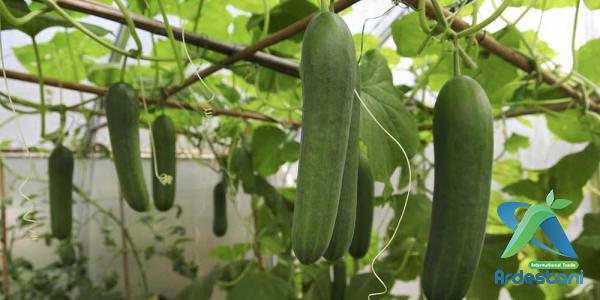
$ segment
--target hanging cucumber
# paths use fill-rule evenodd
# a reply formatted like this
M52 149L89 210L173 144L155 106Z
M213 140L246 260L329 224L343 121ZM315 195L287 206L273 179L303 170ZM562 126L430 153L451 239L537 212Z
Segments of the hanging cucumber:
M331 288L331 300L345 300L346 280L347 279L345 262L342 258L333 264L333 282Z
M444 84L437 98L434 109L433 128L435 166L434 191L430 232L421 284L428 299L462 299L466 294L478 264L483 244L490 193L493 152L493 117L489 101L484 91L476 81L466 76L457 76Z
M362 258L367 254L370 244L372 228L373 216L374 181L368 162L365 156L361 153L359 156L357 195L357 212L353 238L349 251L352 257L359 259Z
M73 182L74 160L72 152L67 148L60 144L55 147L50 156L48 162L49 188L50 219L52 235L57 238L62 240L66 239L71 235L72 223L72 192Z
M176 169L176 132L174 124L168 116L161 115L156 118L152 124L152 130L154 147L155 153L153 153L152 165L153 175L153 198L155 206L159 211L167 211L172 207L175 197ZM163 185L154 173L154 163L156 160L156 170L159 175L165 175L171 177Z
M226 194L227 192L225 182L221 181L214 187L213 194L214 213L213 218L213 232L215 236L220 237L224 236L227 230L227 203Z
M106 114L110 139L113 153L114 161L122 193L128 204L131 208L137 211L142 212L147 210L149 205L149 197L144 177L140 152L139 137L139 127L140 113L139 104L134 90L130 85L120 82L114 84L110 87L106 96Z
M359 157L359 139L360 103L358 98L354 95L354 100L352 104L352 109L347 151L343 175L341 192L333 234L324 256L328 261L335 261L342 257L349 249L353 236L357 211L357 184ZM360 92L360 82L358 65L356 69L357 74L356 78L355 89Z
M292 247L299 260L304 264L313 263L323 255L329 244L333 233L341 191L350 124L353 94L356 74L356 61L354 45L350 31L341 17L329 12L322 12L311 21L304 34L302 50L301 71L303 98L303 120L296 200L293 219L292 234Z

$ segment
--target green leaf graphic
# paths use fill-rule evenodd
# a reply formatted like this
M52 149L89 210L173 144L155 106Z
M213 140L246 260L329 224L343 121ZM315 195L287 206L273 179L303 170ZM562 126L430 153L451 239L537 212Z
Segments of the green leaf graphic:
M566 207L572 204L573 203L571 200L565 199L557 199L551 204L551 208L556 209L561 209Z
M554 201L554 194L553 190L551 190L546 197L546 204L547 202L548 206L552 206L552 205Z

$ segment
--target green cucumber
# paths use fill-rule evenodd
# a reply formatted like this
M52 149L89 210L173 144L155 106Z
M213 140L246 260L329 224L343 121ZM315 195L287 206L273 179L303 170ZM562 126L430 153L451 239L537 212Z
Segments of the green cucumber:
M333 282L331 288L331 300L345 300L346 281L347 277L346 272L346 265L344 260L340 259L333 264Z
M421 283L427 299L462 299L466 294L478 265L483 245L490 194L492 163L493 159L493 117L489 101L484 91L476 81L467 76L458 76L445 83L438 96L435 105L433 119L433 127L435 171L431 226Z
M176 132L174 124L168 116L161 115L156 118L152 124L152 130L154 147L155 153L153 153L152 166L152 170L154 170L154 161L156 161L156 168L159 175L165 174L172 177L172 182L163 185L153 172L153 198L155 206L159 211L168 211L173 205L175 197L176 169Z
M357 193L357 212L353 239L349 251L352 257L359 259L364 257L367 253L370 245L373 219L374 180L366 157L361 153L359 159Z
M140 108L136 93L132 87L125 83L120 82L112 85L109 89L106 96L106 114L110 139L112 147L114 162L116 168L118 179L123 196L131 208L137 211L142 212L147 210L149 206L149 197L144 177L140 152L139 135Z
M65 266L69 266L74 264L76 260L76 255L75 248L72 243L68 241L61 244L58 249L58 252L61 263Z
M302 50L301 71L303 98L303 120L296 200L293 218L292 235L292 247L298 259L304 264L313 263L321 257L328 247L333 233L341 191L345 160L350 126L353 94L356 74L356 57L352 35L341 17L329 12L322 12L311 21L304 34Z
M348 250L352 241L355 225L357 210L357 190L359 155L359 139L360 103L358 98L354 95L354 100L352 104L352 108L351 119L346 157L342 182L342 187L333 234L324 256L328 261L335 261L342 257ZM358 66L355 71L357 72L355 89L360 92L360 80Z
M214 186L213 195L214 212L213 219L213 232L215 236L220 237L224 236L227 230L227 205L226 192L227 194L226 184L222 181Z
M49 188L50 219L52 235L57 238L63 240L70 237L72 228L72 199L74 160L72 152L67 148L60 144L55 147L50 156L48 162Z

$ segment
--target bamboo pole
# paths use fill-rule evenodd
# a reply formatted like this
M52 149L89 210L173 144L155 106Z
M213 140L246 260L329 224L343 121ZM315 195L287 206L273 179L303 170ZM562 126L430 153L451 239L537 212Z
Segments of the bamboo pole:
M155 99L146 99L146 103L151 104L160 104L167 107L184 109L192 111L203 112L206 110L210 110L214 116L225 116L238 117L244 119L250 119L278 123L288 126L295 127L299 127L300 123L293 121L281 120L259 112L232 110L213 107L214 108L209 108L193 104L184 103L168 99L164 101L162 101ZM99 95L105 95L108 89L107 88L78 83L52 78L44 77L44 81L45 85ZM8 79L9 78L38 84L38 77L34 75L10 70L5 70ZM139 102L143 101L140 97ZM0 68L0 74L2 71Z
M56 0L56 4L63 8L70 10L88 14L123 24L127 24L125 18L119 10L109 6L94 1L84 0ZM184 34L186 43L189 44L227 55L231 55L236 52L242 50L244 46L235 45L209 37L205 35L183 30L182 28L172 26L174 39L181 41ZM298 63L293 61L263 52L256 52L245 59L260 65L291 76L299 77L298 70ZM143 16L131 13L131 17L134 24L137 28L162 36L167 36L166 29L162 22Z
M319 12L315 12L288 26L272 34L265 38L254 43L239 51L237 51L227 58L204 69L197 74L194 74L181 83L165 90L165 97L171 96L179 92L189 86L199 81L199 77L204 78L215 73L223 68L250 57L255 53L261 50L269 47L304 31L308 24ZM344 10L360 0L340 0L334 3L334 10L337 12Z
M475 36L478 43L484 48L488 50L495 55L510 63L516 67L528 73L539 71L543 81L549 85L553 85L561 80L553 74L547 71L534 69L528 58L516 51L506 46L484 31L478 31ZM566 95L572 98L581 104L585 104L582 94L569 84L563 83L558 88ZM450 26L454 31L459 32L471 27L471 25L458 16L455 16ZM426 16L432 19L436 19L435 11L431 2L426 0ZM419 0L401 0L407 4L418 10L418 4ZM594 101L590 101L590 107L597 110L597 103ZM443 13L447 18L453 14L444 8Z

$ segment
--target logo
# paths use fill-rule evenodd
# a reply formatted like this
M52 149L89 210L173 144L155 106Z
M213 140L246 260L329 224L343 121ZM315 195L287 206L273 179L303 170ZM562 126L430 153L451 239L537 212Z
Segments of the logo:
M552 209L561 209L569 206L573 202L566 199L554 199L554 192L550 191L546 198L546 204L530 204L518 202L506 202L501 204L497 210L499 216L506 226L512 229L514 233L503 253L501 258L509 258L520 252L523 247L530 243L552 253L571 258L578 258L558 220ZM540 228L556 250L549 247L534 237L535 233L539 227ZM519 224L515 215L515 211L519 208L528 208Z

